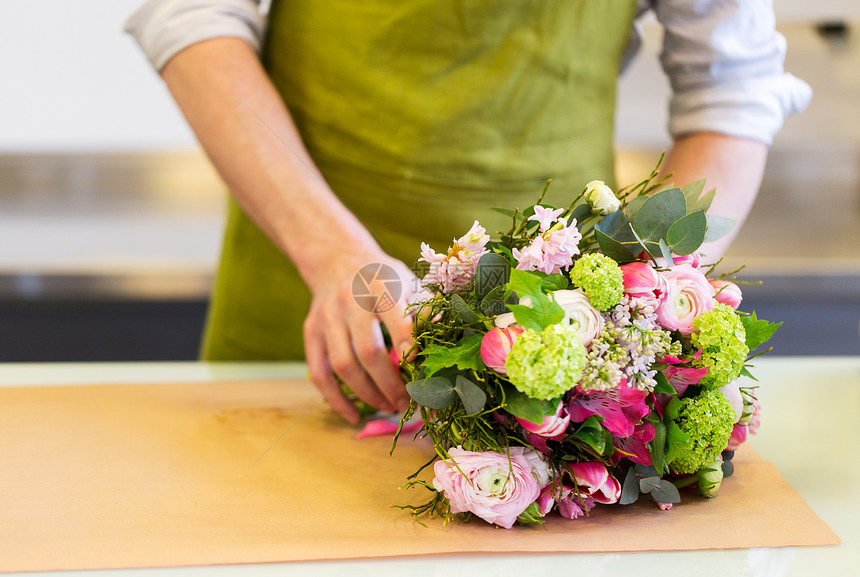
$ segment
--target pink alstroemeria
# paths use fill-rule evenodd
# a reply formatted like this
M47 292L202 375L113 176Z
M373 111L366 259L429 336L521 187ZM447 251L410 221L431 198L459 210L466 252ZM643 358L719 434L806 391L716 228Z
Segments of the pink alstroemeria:
M625 380L616 388L603 391L596 391L586 395L577 395L570 402L568 406L568 412L572 420L576 422L585 421L589 416L596 415L603 417L603 426L615 437L628 437L634 433L635 426L640 423L643 418L649 414L650 409L645 402L649 392L627 387Z
M605 466L598 462L587 462L568 465L568 470L562 478L561 483L557 481L543 488L537 500L541 513L545 515L558 503L559 512L564 518L575 519L584 516L598 503L605 504L613 504L619 500L621 492L621 484L609 474ZM573 483L568 483L568 478L572 478Z
M648 466L653 465L651 455L647 445L654 437L656 432L654 427L649 421L644 421L636 426L632 435L624 438L613 438L613 444L618 451L613 456L615 464L623 456L628 458L632 462Z
M658 360L659 363L671 365L662 371L676 391L679 395L683 395L689 385L696 385L708 371L708 367L696 368L688 366L677 366L689 363L674 356L667 356ZM697 350L693 356L693 360L698 359L701 354L701 350Z
M597 502L603 504L613 504L619 500L621 492L621 485L615 478L611 476L605 466L599 462L586 462L582 463L574 463L568 465L569 470L581 492L591 497Z
M421 257L419 261L430 263L430 270L421 281L423 285L439 285L443 293L451 293L463 288L474 276L479 259L488 252L485 247L490 238L485 229L476 220L467 234L458 239L454 239L454 243L448 250L447 254L437 253L425 243L421 243Z
M512 253L517 262L517 269L530 271L539 270L549 274L558 273L561 269L572 265L573 257L579 253L578 244L582 237L576 226L575 218L569 225L565 218L558 218L564 209L548 209L538 205L534 207L535 213L528 219L539 222L539 232L532 242L521 251L515 248Z

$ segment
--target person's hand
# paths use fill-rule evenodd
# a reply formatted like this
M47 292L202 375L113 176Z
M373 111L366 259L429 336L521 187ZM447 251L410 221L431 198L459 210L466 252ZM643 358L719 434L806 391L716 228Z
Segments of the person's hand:
M390 336L393 349L399 358L412 347L413 318L406 314L406 306L420 284L406 265L375 248L364 250L351 245L345 252L342 246L336 246L327 266L321 268L308 283L312 294L311 306L303 327L305 350L311 380L334 410L351 423L358 423L360 413L342 392L335 374L363 401L377 408L390 411L405 410L409 402L409 397L386 347L380 323L384 324ZM360 270L362 274L354 286L354 280Z

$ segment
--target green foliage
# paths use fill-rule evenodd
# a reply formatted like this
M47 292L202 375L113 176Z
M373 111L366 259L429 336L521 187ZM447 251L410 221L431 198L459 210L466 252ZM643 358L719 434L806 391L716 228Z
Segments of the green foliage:
M507 258L499 254L490 252L484 255L480 258L476 269L475 278L475 294L478 299L483 298L496 288L503 286L509 281L511 265Z
M781 327L783 323L772 323L765 320L759 320L754 310L749 316L741 317L741 322L744 328L746 337L745 344L751 352L770 339L777 329Z
M543 282L541 278L525 271L513 269L510 275L510 280L506 288L505 298L515 292L520 299L527 296L531 301L531 306L519 305L507 305L513 313L517 323L523 327L539 331L559 322L565 317L562 307L548 297L543 291Z
M502 380L500 384L503 389L505 400L503 408L509 413L517 417L535 424L542 423L545 413L543 404L545 401L533 398L521 392L512 385Z
M480 345L483 334L478 333L463 338L453 347L435 344L426 347L422 353L426 357L422 364L428 378L443 368L454 367L465 370L469 369L478 371L486 368L480 356Z
M612 437L610 432L604 428L600 420L597 416L592 415L585 420L576 430L573 434L573 437L582 441L594 450L597 455L604 455L608 448L612 448Z

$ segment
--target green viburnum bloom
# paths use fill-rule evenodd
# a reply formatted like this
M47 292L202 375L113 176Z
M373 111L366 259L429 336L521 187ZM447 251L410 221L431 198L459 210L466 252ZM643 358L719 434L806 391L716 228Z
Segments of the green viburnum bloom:
M577 260L570 272L570 278L574 285L582 289L588 297L592 305L600 311L606 311L619 304L623 291L623 277L621 269L613 259L598 253L587 253Z
M717 303L714 310L703 314L696 318L693 325L694 331L691 337L691 344L702 351L700 356L693 364L697 367L708 367L708 372L697 384L709 389L722 387L737 378L740 374L749 350L746 344L746 334L740 319L731 307L721 303Z
M586 362L586 351L574 325L554 324L540 332L526 328L515 342L505 361L505 367L508 379L519 391L533 398L544 400L557 398L575 386L581 378Z
M727 445L736 417L733 407L719 390L702 390L699 396L681 399L681 404L676 421L680 429L689 436L690 442L687 448L683 450L669 463L673 471L683 474L693 474L714 461Z

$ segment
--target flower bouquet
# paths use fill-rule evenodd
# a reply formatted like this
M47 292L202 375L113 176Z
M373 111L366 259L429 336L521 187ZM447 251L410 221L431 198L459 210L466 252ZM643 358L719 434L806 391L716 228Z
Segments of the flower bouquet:
M704 180L679 188L667 188L654 169L647 179L616 194L601 181L592 182L563 209L542 204L546 187L535 205L525 210L502 211L511 218L510 230L494 241L478 222L445 253L439 254L423 243L421 260L429 268L422 281L432 295L415 305L415 348L398 363L412 401L395 436L395 444L404 424L421 416L416 436L430 438L436 456L408 479L407 486L424 486L433 494L424 505L406 507L416 516L439 514L447 521L474 515L502 527L540 523L554 509L571 520L583 516L599 504L630 504L646 493L664 510L681 500L679 488L694 485L704 497L715 496L723 477L732 474L732 452L757 426L759 408L751 388L738 385L752 351L767 340L778 326L737 310L742 295L731 274L715 277L714 266L703 266L697 251L701 244L729 231L732 221L706 215L714 191L704 194ZM420 473L432 466L433 481L420 480Z

